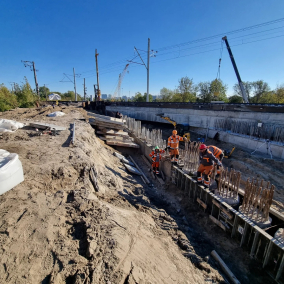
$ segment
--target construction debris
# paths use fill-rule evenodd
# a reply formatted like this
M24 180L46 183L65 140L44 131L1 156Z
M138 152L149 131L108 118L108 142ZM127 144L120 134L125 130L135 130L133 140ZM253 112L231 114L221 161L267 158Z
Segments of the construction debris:
M142 173L134 167L129 165L129 164L124 163L124 165L128 171L134 174L141 175L142 175Z
M129 157L136 167L141 173L143 177L147 184L150 184L150 182L147 178L143 172L138 166L135 162L133 158L130 156Z
M30 121L29 126L41 129L46 129L48 128L53 129L57 131L63 131L67 129L65 127L60 126L47 123L37 122L31 122Z
M111 145L118 146L135 148L139 148L139 145L133 142L134 140L133 138L128 135L128 133L123 131L123 129L127 128L125 124L123 119L120 119L107 116L100 115L92 113L88 113L88 115L94 117L89 119L90 124L96 126L98 130L95 132L98 134L103 135L98 137L106 142L106 144Z
M16 121L5 119L0 119L0 133L9 132L13 132L17 130L19 128L25 127L24 126L24 124Z
M122 155L116 152L114 152L114 155L120 159L121 161L122 162L126 164L128 164L132 166L134 166L134 164L130 161L127 159Z

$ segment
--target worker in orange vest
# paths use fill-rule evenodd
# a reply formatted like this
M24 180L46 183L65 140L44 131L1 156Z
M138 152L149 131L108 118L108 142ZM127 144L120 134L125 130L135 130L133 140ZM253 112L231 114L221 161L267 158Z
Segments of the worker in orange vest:
M221 162L222 162L224 155L223 149L222 151L220 148L219 148L215 146L211 145L209 146L208 147L209 151L211 151L216 158ZM217 174L220 174L221 172L221 168L219 165L217 168Z
M160 150L158 146L154 147L156 148L148 155L152 158L152 165L153 173L155 174L159 174L159 164L161 160L162 157L161 154L166 152L164 151L166 150L161 149Z
M171 162L176 164L178 162L179 154L179 142L181 141L185 141L183 140L187 138L180 137L182 136L177 135L177 130L173 130L172 133L172 134L168 139L168 146L167 146L170 150Z
M213 154L208 148L205 144L201 144L199 148L200 152L200 163L199 167L197 171L197 179L198 183L202 183L202 177L203 179L204 186L209 188L210 182L210 175L212 171L215 162L218 166L220 166L221 168L222 164Z

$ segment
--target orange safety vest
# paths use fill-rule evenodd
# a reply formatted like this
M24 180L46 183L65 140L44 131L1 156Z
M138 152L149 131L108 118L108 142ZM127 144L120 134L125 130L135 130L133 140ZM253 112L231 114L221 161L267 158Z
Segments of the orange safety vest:
M173 135L169 137L168 140L168 147L170 147L170 149L178 149L179 145L179 141L183 141L183 137L182 137L178 135L177 134L174 138Z
M208 147L209 151L211 151L215 157L219 159L219 157L223 152L222 150L215 146L211 145L209 146Z
M165 150L159 149L159 152L158 153L154 150L148 155L152 158L153 162L160 162L162 157L161 158L161 154L165 152Z

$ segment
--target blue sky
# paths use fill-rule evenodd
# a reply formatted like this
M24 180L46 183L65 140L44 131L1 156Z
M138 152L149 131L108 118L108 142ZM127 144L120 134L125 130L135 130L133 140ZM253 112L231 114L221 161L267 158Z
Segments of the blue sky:
M118 81L118 77L130 59L137 55L134 51L134 46L138 49L145 62L148 38L151 40L151 50L158 51L150 61L150 93L157 96L163 87L174 89L177 85L180 78L187 76L197 84L201 81L210 81L216 78L220 53L222 36L227 35L242 79L244 81L265 80L273 90L279 84L284 84L284 70L283 66L284 52L284 0L235 0L177 0L173 1L163 0L76 0L0 0L0 82L10 88L11 82L22 83L25 75L34 89L33 73L29 68L25 68L21 60L35 61L39 86L46 85L50 90L63 92L74 89L72 82L59 82L67 79L62 73L68 74L72 81L73 66L80 77L76 78L77 92L83 95L83 78L86 78L87 94L93 95L93 86L96 82L95 48L98 51L101 94L113 94ZM145 66L131 63L121 85L121 94L133 96L137 92L145 93L147 89L147 76ZM232 87L237 80L225 46L222 53L221 73L220 77L229 88L228 95L232 95ZM236 33L228 34L228 32L272 21L282 19L277 23L266 25ZM192 41L220 34L219 37L196 42ZM135 62L141 62L138 56Z

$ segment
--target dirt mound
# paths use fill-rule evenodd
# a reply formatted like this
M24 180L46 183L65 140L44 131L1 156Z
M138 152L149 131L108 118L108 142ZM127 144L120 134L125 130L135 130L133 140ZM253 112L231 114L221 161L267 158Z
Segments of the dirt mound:
M40 109L20 109L2 113L1 118L13 119L25 123L32 121L46 122L66 127L66 130L55 136L47 135L35 136L35 130L28 127L18 130L14 133L2 135L0 139L0 148L18 154L24 170L25 180L13 189L0 196L0 251L1 255L0 276L0 283L109 283L208 283L208 279L220 283L224 280L217 271L198 256L185 235L179 231L175 220L157 206L143 193L150 189L143 186L139 177L132 176L126 172L124 166L113 154L114 150L95 137L93 128L85 121L86 114L82 109L75 107L48 107ZM95 188L90 179L90 168L95 168L98 188ZM72 135L71 131L74 121L76 125L75 147L69 147ZM66 116L50 118L45 115L54 111L64 111Z

